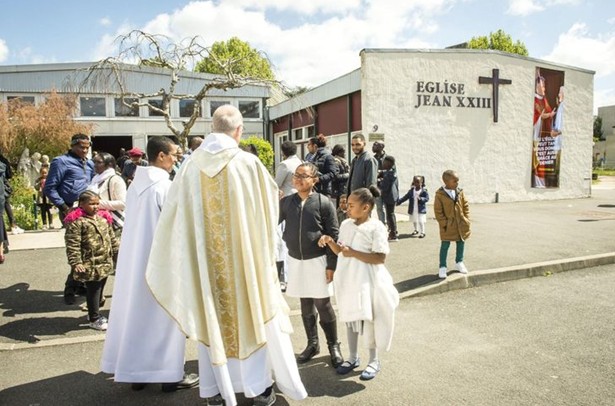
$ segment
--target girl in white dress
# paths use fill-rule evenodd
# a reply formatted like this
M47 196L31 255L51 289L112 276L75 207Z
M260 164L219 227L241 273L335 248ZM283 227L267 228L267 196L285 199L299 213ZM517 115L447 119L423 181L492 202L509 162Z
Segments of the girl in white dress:
M395 309L399 303L399 295L393 284L391 276L385 267L384 262L389 250L387 229L380 220L369 218L379 192L373 185L370 189L360 188L351 193L348 198L347 214L349 218L341 224L338 241L328 235L323 235L319 241L319 245L328 247L339 256L334 282L335 292L340 321L346 322L349 353L349 358L336 369L338 374L347 374L360 365L358 350L358 336L361 334L369 351L369 361L360 378L364 380L372 380L380 370L380 363L377 350L389 351L393 330Z

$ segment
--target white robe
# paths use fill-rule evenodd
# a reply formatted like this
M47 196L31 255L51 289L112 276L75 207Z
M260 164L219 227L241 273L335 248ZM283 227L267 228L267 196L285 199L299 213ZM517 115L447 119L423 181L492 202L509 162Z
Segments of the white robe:
M181 381L184 371L184 356L186 339L177 326L164 310L154 299L145 281L145 272L155 228L164 202L171 184L168 173L162 169L152 166L147 167L138 167L133 181L127 193L125 219L122 239L119 252L108 328L104 345L101 367L103 372L114 374L115 382L150 383L155 382L164 383Z
M278 211L278 190L273 180L256 156L239 149L236 142L226 134L210 134L183 165L175 178L157 228L166 232L156 232L146 276L147 282L155 297L176 321L187 337L199 341L200 396L210 397L220 393L229 405L236 405L235 393L244 392L247 397L253 397L263 392L275 380L279 389L292 399L304 399L307 395L299 375L289 334L293 331L288 316L288 307L280 291L274 254Z

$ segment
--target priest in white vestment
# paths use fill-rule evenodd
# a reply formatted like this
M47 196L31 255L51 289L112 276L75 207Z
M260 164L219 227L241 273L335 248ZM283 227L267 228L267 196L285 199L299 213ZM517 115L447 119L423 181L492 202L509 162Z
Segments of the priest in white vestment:
M299 400L308 396L299 375L290 338L292 329L288 315L288 307L280 290L274 254L279 201L277 185L256 156L237 148L243 129L241 112L231 105L223 105L216 110L212 119L212 132L184 163L175 178L161 215L152 247L146 278L152 292L156 299L176 321L186 336L199 342L200 396L208 399L208 404L236 405L236 393L242 392L256 404L269 406L275 402L274 381L280 391L292 399Z
M147 151L150 161L150 166L137 168L134 179L127 191L124 229L119 252L108 328L104 345L101 367L103 372L113 374L115 382L126 382L133 383L133 389L141 390L145 383L176 383L183 380L184 372L184 358L186 338L175 323L153 297L145 281L145 273L155 228L170 187L169 172L175 161L175 152L177 147L168 137L154 137L148 142ZM197 385L196 377L192 377L193 386Z

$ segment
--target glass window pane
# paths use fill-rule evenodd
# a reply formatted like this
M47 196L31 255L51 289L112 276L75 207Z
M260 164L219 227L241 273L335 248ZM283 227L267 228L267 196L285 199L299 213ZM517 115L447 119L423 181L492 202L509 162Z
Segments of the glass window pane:
M88 117L93 117L91 116L100 117L106 117L105 97L80 97L80 104L81 116Z
M114 98L115 110L115 117L139 117L139 106L133 106L129 107L124 104L121 98ZM130 104L138 102L138 98L124 98L125 103Z
M162 100L151 100L150 98L149 103L149 104L156 107L160 109L162 109ZM164 114L160 112L152 110L153 109L149 108L149 115L150 117L157 116L164 116Z
M210 117L213 117L213 115L216 109L221 106L223 105L230 104L230 102L228 101L210 101Z
M260 118L260 111L259 107L260 105L259 101L239 101L238 105L239 109L242 114L244 118Z
M35 100L34 96L7 96L7 102L14 101L12 100L17 100L22 104L28 104L33 105L35 104Z
M193 113L196 102L194 99L183 99L185 100L180 100L179 103L180 117L191 117Z

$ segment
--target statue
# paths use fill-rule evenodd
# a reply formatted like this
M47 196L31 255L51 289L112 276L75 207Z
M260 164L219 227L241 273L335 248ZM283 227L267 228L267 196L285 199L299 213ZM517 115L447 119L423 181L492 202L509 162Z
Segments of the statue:
M36 152L31 155L29 169L29 177L30 185L33 187L40 176L40 170L42 165L40 161L41 157L41 153Z
M35 185L30 183L30 158L29 149L26 147L23 151L18 162L17 171L19 175L23 176L27 184L26 187L32 187Z

